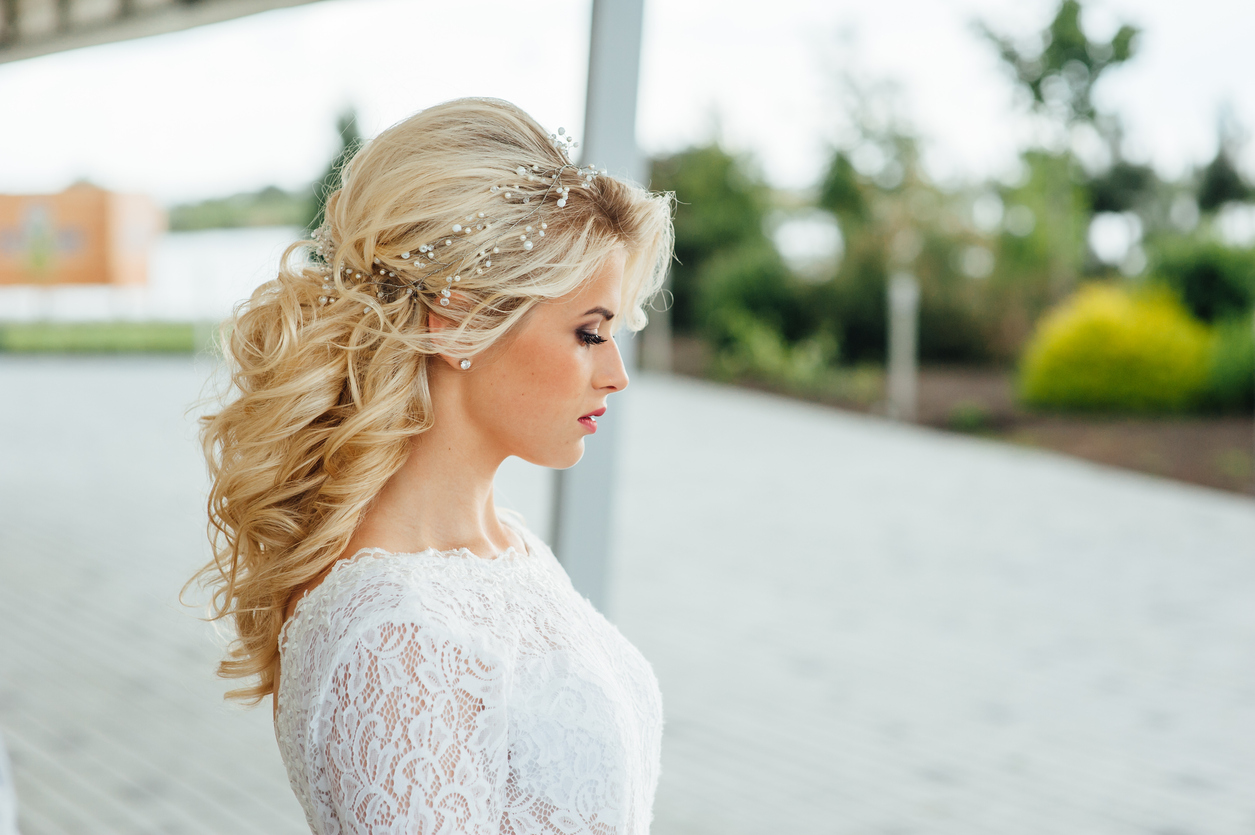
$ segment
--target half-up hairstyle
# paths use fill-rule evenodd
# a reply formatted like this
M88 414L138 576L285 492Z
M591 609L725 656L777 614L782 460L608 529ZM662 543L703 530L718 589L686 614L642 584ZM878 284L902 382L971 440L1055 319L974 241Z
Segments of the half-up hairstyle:
M275 691L283 617L297 590L322 574L343 554L368 504L405 462L413 439L434 423L427 368L436 353L475 356L511 330L536 304L575 292L617 247L627 251L619 318L625 328L638 331L646 322L643 307L660 287L672 254L672 194L655 194L609 175L590 176L567 161L564 146L519 108L497 99L460 99L427 109L379 134L346 163L340 188L330 195L319 239L296 242L285 251L277 277L259 287L224 325L222 342L232 381L218 412L202 417L202 441L212 483L207 502L213 560L194 577L212 589L210 619L231 621L237 635L218 671L224 677L254 679L227 696L254 702ZM429 311L457 325L436 336L426 328ZM450 288L459 303L446 305Z

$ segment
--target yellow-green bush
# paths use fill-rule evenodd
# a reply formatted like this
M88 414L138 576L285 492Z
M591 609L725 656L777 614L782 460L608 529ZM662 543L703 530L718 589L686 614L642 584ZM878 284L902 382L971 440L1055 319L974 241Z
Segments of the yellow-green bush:
M1042 318L1025 351L1020 370L1020 396L1029 405L1047 408L1131 412L1173 412L1195 407L1207 386L1212 338L1207 328L1192 318L1178 300L1165 290L1152 290L1135 293L1111 286L1089 285Z

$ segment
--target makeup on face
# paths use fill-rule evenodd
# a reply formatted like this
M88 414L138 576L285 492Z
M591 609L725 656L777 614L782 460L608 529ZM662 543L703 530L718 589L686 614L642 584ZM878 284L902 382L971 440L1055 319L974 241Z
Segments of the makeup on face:
M603 407L578 419L578 422L586 428L591 433L595 433L597 429L597 423L596 418L606 414L607 408Z

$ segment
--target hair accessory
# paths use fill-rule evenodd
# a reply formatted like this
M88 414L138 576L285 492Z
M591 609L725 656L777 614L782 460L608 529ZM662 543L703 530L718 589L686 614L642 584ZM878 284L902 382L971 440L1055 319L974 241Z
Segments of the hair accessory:
M471 365L471 360L463 358L459 364L461 369L465 371L470 369Z
M531 206L525 215L510 222L481 211L456 219L447 226L445 235L396 256L377 256L366 273L347 266L341 266L340 277L346 283L374 283L376 297L383 302L413 297L420 293L433 293L440 306L448 307L452 286L466 275L482 275L493 266L492 256L517 247L526 253L532 251L545 237L549 223L535 219L547 202L561 209L567 205L572 188L587 187L599 176L608 173L591 165L578 167L571 162L568 151L580 145L562 128L550 136L550 141L566 161L560 167L542 170L538 164L518 165L514 170L515 179L508 183L491 185L488 190L513 206ZM336 245L325 223L312 234L317 255L324 267L324 293L318 301L325 305L335 301L335 283L332 278ZM461 245L463 241L476 243L469 251ZM460 245L447 256L443 253L456 243Z

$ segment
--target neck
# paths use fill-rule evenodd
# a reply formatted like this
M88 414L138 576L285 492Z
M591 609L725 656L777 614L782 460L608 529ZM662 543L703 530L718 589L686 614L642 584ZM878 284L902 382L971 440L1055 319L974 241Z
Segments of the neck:
M495 473L506 456L475 435L472 424L458 417L458 409L437 409L434 427L413 440L407 460L368 507L346 550L347 556L363 548L376 547L399 553L416 553L431 548L444 551L464 547L480 557L493 557L512 545L523 550L517 535L497 520L493 489Z

